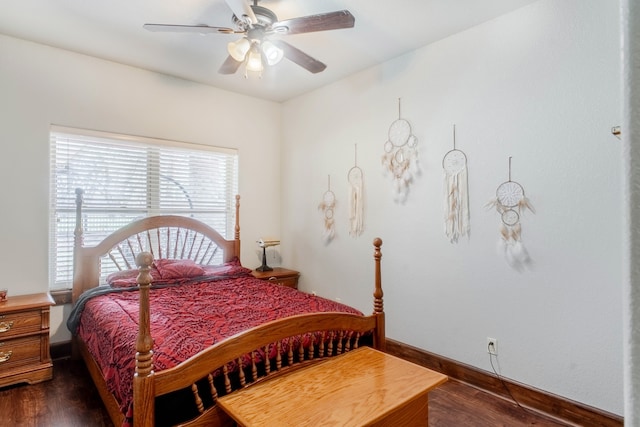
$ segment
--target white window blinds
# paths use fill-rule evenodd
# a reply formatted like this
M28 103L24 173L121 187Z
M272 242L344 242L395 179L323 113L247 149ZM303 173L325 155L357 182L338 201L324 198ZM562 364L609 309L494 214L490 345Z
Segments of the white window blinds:
M84 245L94 245L115 230L134 220L147 216L166 214L190 216L207 223L227 238L233 235L235 216L235 195L237 191L238 159L236 150L90 131L56 127L51 128L50 139L51 170L50 175L50 289L71 288L73 269L73 250L75 219L75 190L80 187L84 192L83 215Z

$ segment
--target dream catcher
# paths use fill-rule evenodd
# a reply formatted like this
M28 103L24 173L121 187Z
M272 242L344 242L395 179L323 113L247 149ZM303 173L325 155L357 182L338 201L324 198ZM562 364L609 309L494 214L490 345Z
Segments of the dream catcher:
M318 208L323 211L324 219L324 227L322 235L322 238L325 244L328 244L335 236L335 228L334 213L336 202L335 194L331 191L330 186L330 176L328 176L328 190L324 194L322 200Z
M349 193L349 207L350 227L349 234L353 237L359 236L364 230L364 220L363 179L363 172L357 165L357 143L355 146L355 165L348 171Z
M399 118L391 124L388 133L388 139L384 145L384 154L382 158L382 162L385 175L391 175L393 182L393 188L394 200L397 202L405 202L408 192L408 188L414 177L419 172L418 163L417 139L412 133L411 127L408 121L401 118L400 105L400 98L398 102Z
M444 186L444 207L445 233L451 243L456 243L461 236L468 236L470 231L469 212L468 184L467 179L467 158L463 151L456 149L455 132L455 124L453 130L453 149L446 153L443 159L442 163L445 175Z
M498 242L499 251L504 253L505 258L510 265L517 270L522 271L531 261L528 253L521 240L521 230L520 219L525 210L529 210L535 214L535 211L525 194L523 187L518 183L511 180L511 157L509 157L509 180L501 184L496 191L496 198L490 201L487 206L496 208L501 217L500 238Z

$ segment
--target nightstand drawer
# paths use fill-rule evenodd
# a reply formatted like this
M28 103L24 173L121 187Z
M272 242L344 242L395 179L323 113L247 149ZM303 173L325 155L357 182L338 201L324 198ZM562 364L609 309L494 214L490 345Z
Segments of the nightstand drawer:
M41 309L29 311L4 314L0 314L0 341L10 337L33 332L37 332L41 331L42 319Z
M40 363L41 357L41 349L42 341L40 337L36 336L0 341L0 372L19 366Z
M298 278L298 276L293 276L291 277L270 277L267 279L269 282L276 283L281 285L290 287L295 288L297 288Z
M298 271L290 270L283 268L279 267L275 267L269 271L259 271L255 270L252 272L253 276L261 280L267 281L281 285L297 289L298 281L300 274Z

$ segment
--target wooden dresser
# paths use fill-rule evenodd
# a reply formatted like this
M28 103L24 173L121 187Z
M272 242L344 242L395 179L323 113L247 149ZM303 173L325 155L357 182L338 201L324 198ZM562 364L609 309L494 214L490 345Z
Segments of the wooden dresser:
M267 280L279 284L297 289L298 283L298 279L301 274L297 271L291 270L279 267L274 267L272 271L259 271L253 270L252 274L255 277L262 280Z
M48 292L30 295L10 296L6 301L0 303L0 387L23 382L32 384L52 379L53 371L49 345L50 307L54 303Z

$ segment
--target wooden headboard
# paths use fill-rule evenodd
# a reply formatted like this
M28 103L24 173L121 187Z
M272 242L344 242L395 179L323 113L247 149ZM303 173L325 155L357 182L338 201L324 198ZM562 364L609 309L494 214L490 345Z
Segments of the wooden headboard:
M146 217L133 222L112 233L95 246L84 246L82 204L83 206L83 189L76 189L76 220L74 234L74 271L72 297L74 303L84 291L99 285L104 273L103 267L108 262L110 270L125 270L137 268L135 261L137 255L142 252L150 252L155 259L165 258L174 259L191 259L200 264L221 264L240 257L239 195L236 196L235 213L235 231L233 240L227 240L214 229L199 221L189 217L170 215Z

